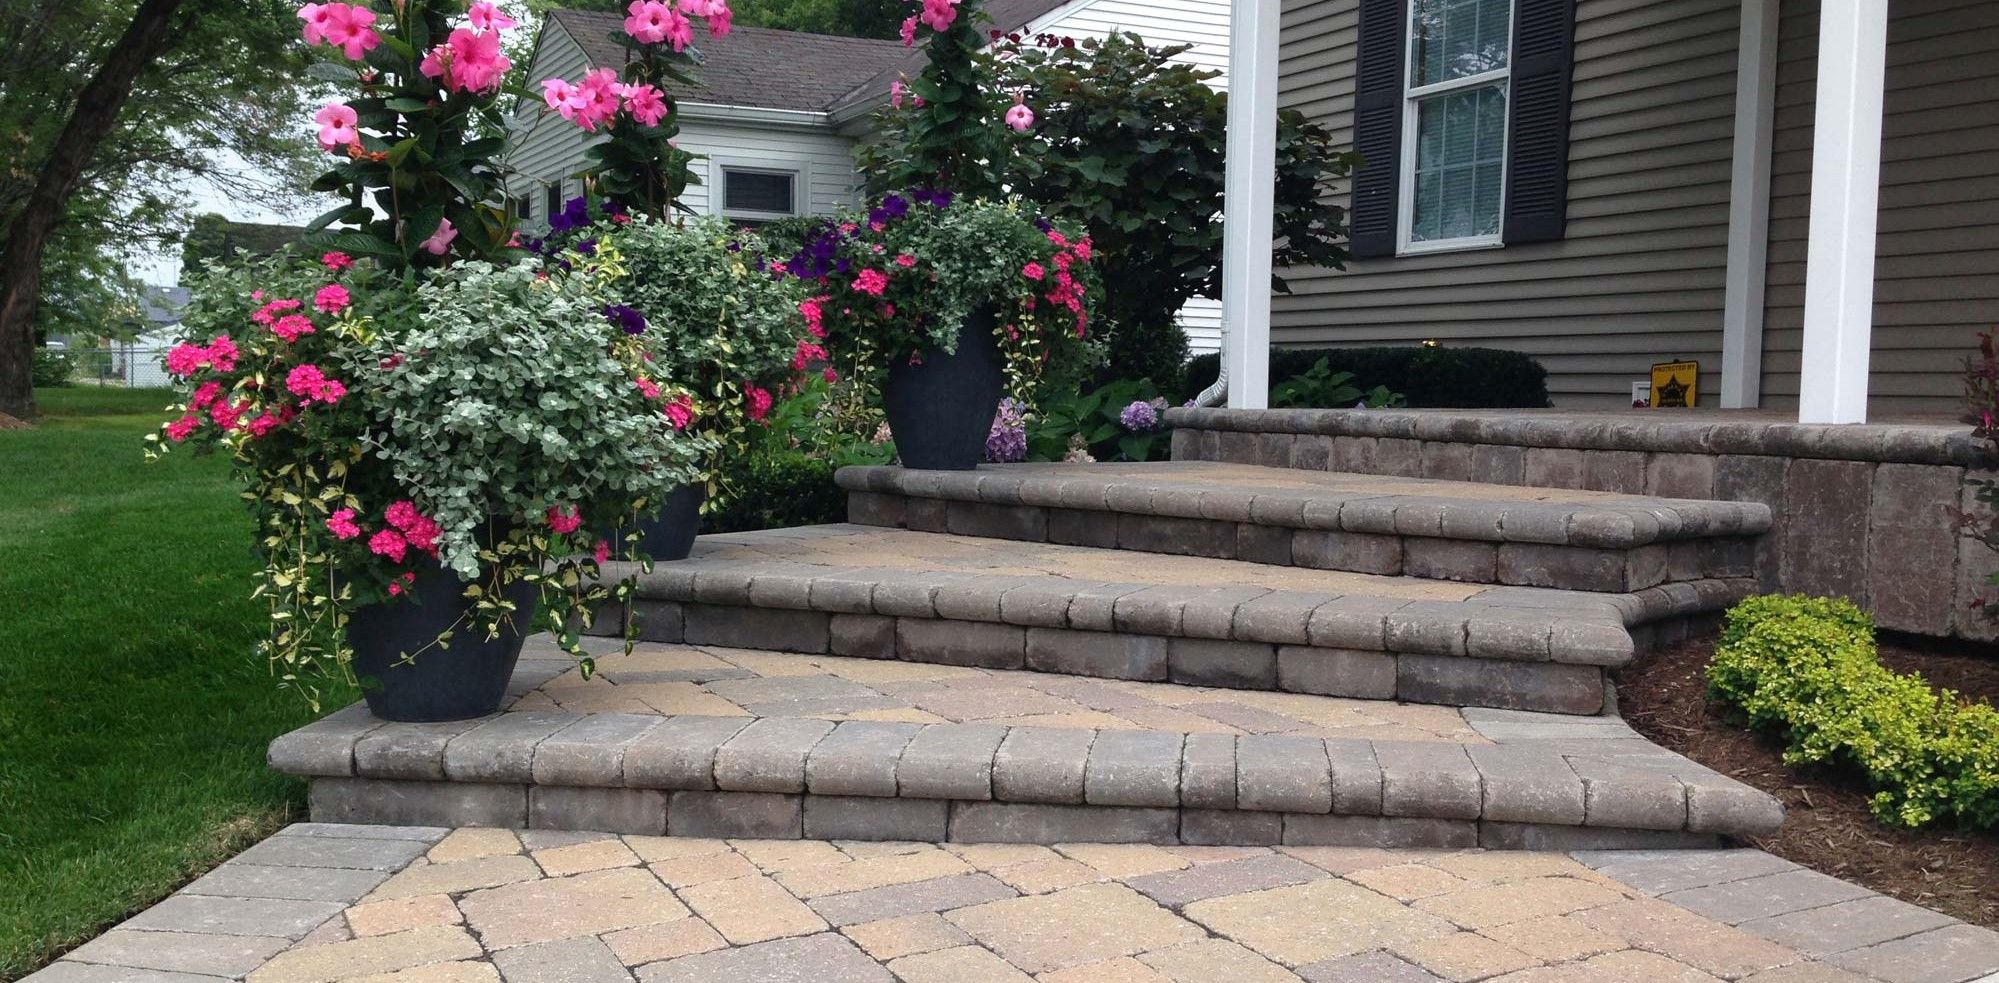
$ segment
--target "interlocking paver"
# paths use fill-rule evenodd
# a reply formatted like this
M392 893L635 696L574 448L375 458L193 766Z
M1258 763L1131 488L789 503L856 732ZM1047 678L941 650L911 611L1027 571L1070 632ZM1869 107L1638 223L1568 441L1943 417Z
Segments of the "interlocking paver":
M741 945L824 931L828 926L823 919L773 881L760 877L744 877L705 883L681 890L679 897L732 944Z
M429 849L426 857L434 863L445 863L488 856L516 854L521 851L521 843L512 830L474 827L455 830Z
M1839 884L1755 858L1754 851L1684 853L1700 871L1668 875L1671 853L1562 854L1513 851L1062 844L1058 847L835 840L725 840L535 830L517 834L434 830L406 838L450 862L411 856L404 870L240 864L248 872L211 878L32 977L32 983L209 983L248 976L248 983L884 983L1473 983L1970 983L1999 969L1999 935ZM1772 910L1735 927L1601 873L1622 866L1726 916ZM335 899L264 897L255 892L298 892L280 875L320 872L343 885ZM364 827L322 827L280 838L330 840L334 855L354 859L341 842L399 839ZM369 879L390 878L362 901L351 899ZM308 917L330 912L320 926L294 941Z
M1130 955L1200 938L1201 931L1125 886L1098 883L1045 895L1004 900L950 912L945 918L1020 968L1033 974L1119 956Z
M322 868L265 866L231 861L202 876L186 889L186 893L239 898L266 898L295 900L353 902L366 895L390 876L387 871Z

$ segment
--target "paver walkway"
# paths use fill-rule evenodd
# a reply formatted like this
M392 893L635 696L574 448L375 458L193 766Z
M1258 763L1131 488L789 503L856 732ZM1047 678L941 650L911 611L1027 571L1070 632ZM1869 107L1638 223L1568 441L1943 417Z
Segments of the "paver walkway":
M1035 846L682 839L557 832L298 824L32 977L30 983L525 983L1213 983L1428 983L1493 979L1505 983L1967 983L1999 970L1999 936L1749 850L1657 853L1560 853L1073 845Z

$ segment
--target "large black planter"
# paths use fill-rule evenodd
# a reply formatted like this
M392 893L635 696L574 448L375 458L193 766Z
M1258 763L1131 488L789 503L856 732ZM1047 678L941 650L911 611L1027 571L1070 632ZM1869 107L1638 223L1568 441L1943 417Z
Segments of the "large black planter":
M365 699L375 716L390 721L431 722L471 719L497 710L536 614L538 585L519 581L509 586L505 594L517 607L510 626L491 639L466 616L473 603L462 595L466 585L459 577L435 564L426 564L417 570L413 599L366 607L355 612L347 624L348 639L354 651L352 668L363 683ZM456 627L448 649L433 644L441 632ZM420 653L403 665L404 653Z
M641 520L636 529L639 537L638 548L654 561L675 561L685 559L689 556L699 531L701 507L705 500L706 488L704 483L697 482L677 488L667 496L659 513ZM613 542L621 553L624 547L623 529Z
M883 391L884 406L902 466L913 469L971 470L984 459L985 446L1004 387L1003 361L995 335L996 317L991 307L975 311L961 328L956 353L927 352L920 363L912 365L900 360L891 366Z

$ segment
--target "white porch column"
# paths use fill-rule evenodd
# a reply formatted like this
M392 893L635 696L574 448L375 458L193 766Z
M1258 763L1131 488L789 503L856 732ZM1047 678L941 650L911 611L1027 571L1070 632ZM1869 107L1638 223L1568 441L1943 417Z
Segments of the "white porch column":
M1779 23L1778 0L1741 0L1725 296L1720 398L1723 408L1751 408L1759 406L1768 248L1768 223Z
M1866 421L1889 0L1822 0L1821 17L1799 417L1801 423L1845 424Z
M1223 316L1223 369L1230 408L1263 408L1267 406L1273 231L1280 0L1232 0L1225 197Z

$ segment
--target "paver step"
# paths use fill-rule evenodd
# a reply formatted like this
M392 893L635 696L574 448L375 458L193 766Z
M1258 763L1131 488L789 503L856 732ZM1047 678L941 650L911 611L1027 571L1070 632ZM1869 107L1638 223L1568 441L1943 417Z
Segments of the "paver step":
M1616 719L1440 707L814 655L645 642L628 655L605 641L590 680L543 637L525 652L506 711L483 719L445 724L381 723L358 704L276 740L268 757L277 770L311 778L315 821L551 828L695 836L987 842L1123 842L1567 849L1712 846L1721 838L1767 835L1781 822L1781 808L1768 796L1649 743Z
M843 525L701 537L692 558L642 573L632 610L647 640L720 645L1378 699L1588 714L1603 708L1605 671L1630 661L1639 645L1752 592L1748 579L1671 583L1626 594L1495 586L1273 566L1245 562Z
M889 466L841 469L836 480L850 492L850 519L857 523L994 538L1235 559L1268 564L1483 583L1613 592L1640 590L1661 584L1752 575L1755 538L1770 528L1771 511L1762 503L1684 500L1594 492L1312 471L1201 461L1137 464L1033 464L986 466L971 472L919 471Z

